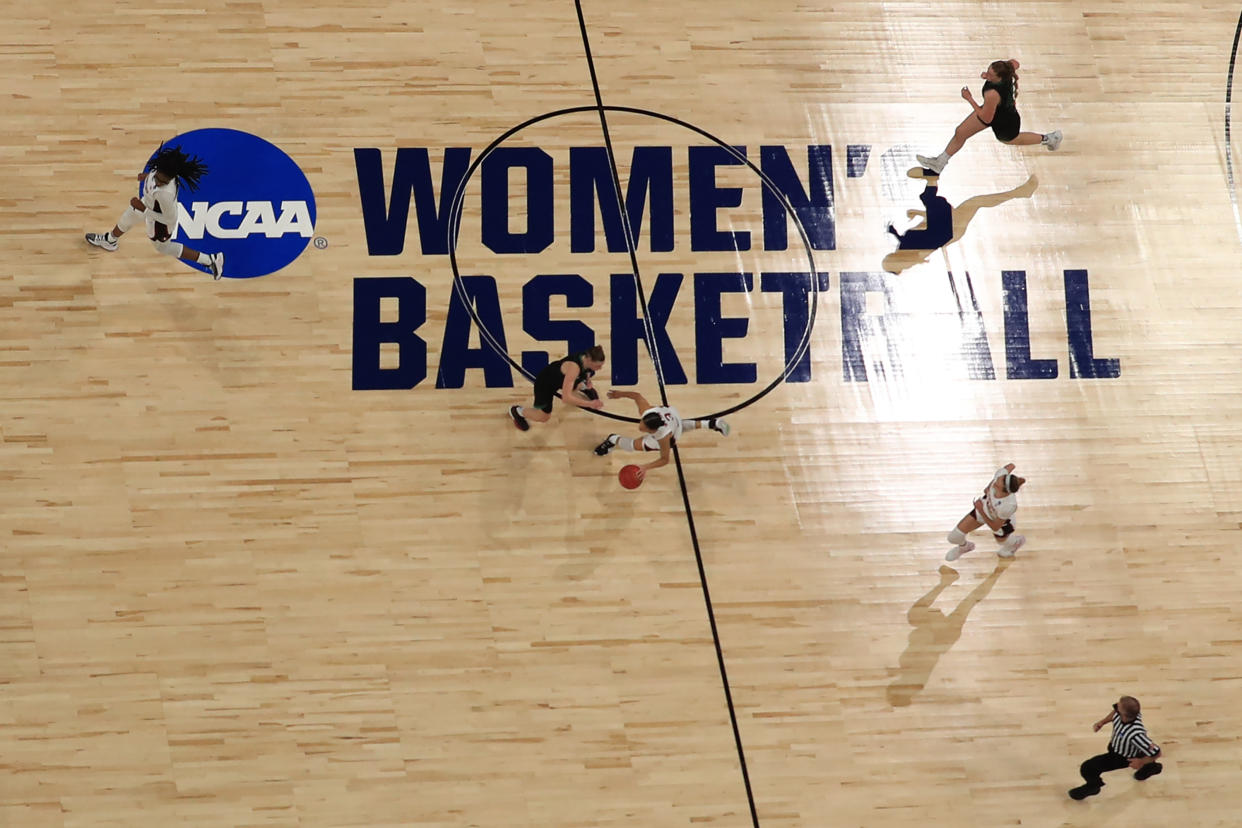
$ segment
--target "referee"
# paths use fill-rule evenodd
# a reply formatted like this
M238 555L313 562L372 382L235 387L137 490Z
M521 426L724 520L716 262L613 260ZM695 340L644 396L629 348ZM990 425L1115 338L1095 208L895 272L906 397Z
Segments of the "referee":
M1069 791L1069 796L1078 801L1099 793L1104 784L1101 773L1129 767L1136 769L1134 777L1140 781L1160 773L1163 767L1157 760L1161 755L1161 748L1151 741L1143 724L1138 700L1129 696L1122 696L1107 716L1094 723L1093 730L1097 731L1110 722L1114 725L1107 752L1087 760L1080 766L1080 773L1086 783Z

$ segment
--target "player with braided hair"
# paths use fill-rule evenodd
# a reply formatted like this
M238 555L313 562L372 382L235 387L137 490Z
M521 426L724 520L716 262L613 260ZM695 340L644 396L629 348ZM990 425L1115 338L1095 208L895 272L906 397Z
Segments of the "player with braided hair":
M162 146L149 160L137 178L144 183L142 195L131 198L130 205L118 220L112 231L103 234L89 233L84 236L89 244L114 252L118 248L117 240L128 230L145 220L148 236L159 253L206 265L215 280L223 275L223 252L209 255L172 241L171 236L176 231L178 211L177 190L179 185L195 192L201 179L209 171L201 158L186 155L179 146Z

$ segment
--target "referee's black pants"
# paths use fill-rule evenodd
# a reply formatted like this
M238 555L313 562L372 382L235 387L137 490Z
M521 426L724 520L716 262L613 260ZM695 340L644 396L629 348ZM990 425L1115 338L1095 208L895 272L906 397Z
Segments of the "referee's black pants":
M1121 769L1128 767L1130 760L1111 750L1106 753L1095 756L1082 763L1080 767L1080 773L1087 785L1097 788L1103 786L1102 773Z

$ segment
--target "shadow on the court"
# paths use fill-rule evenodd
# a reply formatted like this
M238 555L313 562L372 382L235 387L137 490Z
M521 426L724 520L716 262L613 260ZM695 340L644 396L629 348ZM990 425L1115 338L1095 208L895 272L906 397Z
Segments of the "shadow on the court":
M1065 828L1099 828L1111 825L1138 825L1147 824L1144 819L1150 806L1147 802L1148 796L1157 795L1157 787L1140 788L1148 782L1137 782L1122 775L1121 770L1105 778L1106 785L1101 794L1082 802L1076 802L1067 796L1068 789L1083 784L1074 767L1066 778L1070 781L1058 787L1056 795L1064 799L1064 812L1069 815L1060 824ZM1125 771L1127 777L1133 772ZM1117 778L1110 782L1110 777Z
M931 673L940 659L960 638L967 618L972 609L987 596L1009 564L1009 560L1000 560L990 574L964 598L949 615L931 606L942 591L957 580L959 573L947 566L941 566L939 583L910 607L907 618L912 628L906 649L900 657L896 676L887 688L887 700L892 707L908 706L923 689Z
M1038 180L1033 174L1023 184L1007 191L971 197L954 208L944 197L938 195L938 181L936 177L927 178L924 192L919 196L925 209L908 211L909 217L924 215L924 223L901 234L898 249L884 258L882 265L886 272L897 274L926 261L932 253L958 241L963 237L970 222L981 208L998 206L1014 198L1029 198L1038 187ZM916 178L922 177L922 171L916 168L908 174Z

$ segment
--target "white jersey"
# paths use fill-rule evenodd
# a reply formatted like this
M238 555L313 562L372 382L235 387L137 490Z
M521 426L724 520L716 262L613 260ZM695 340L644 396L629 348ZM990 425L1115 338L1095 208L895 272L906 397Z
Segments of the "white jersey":
M670 406L656 406L641 413L640 420L648 414L653 412L659 414L663 421L661 426L653 433L646 437L657 442L667 436L672 436L674 440L681 437L683 430L683 423L678 411Z
M998 470L984 491L982 502L984 515L993 520L1005 521L1010 519L1017 512L1017 496L1014 492L998 498L993 493L993 483L1009 474L1007 469L1003 468Z
M146 221L146 225L149 237L154 237L156 220L166 225L170 234L175 235L177 231L177 223L179 206L177 200L177 185L175 177L162 187L156 184L154 170L147 175L141 200L148 209L142 214Z

